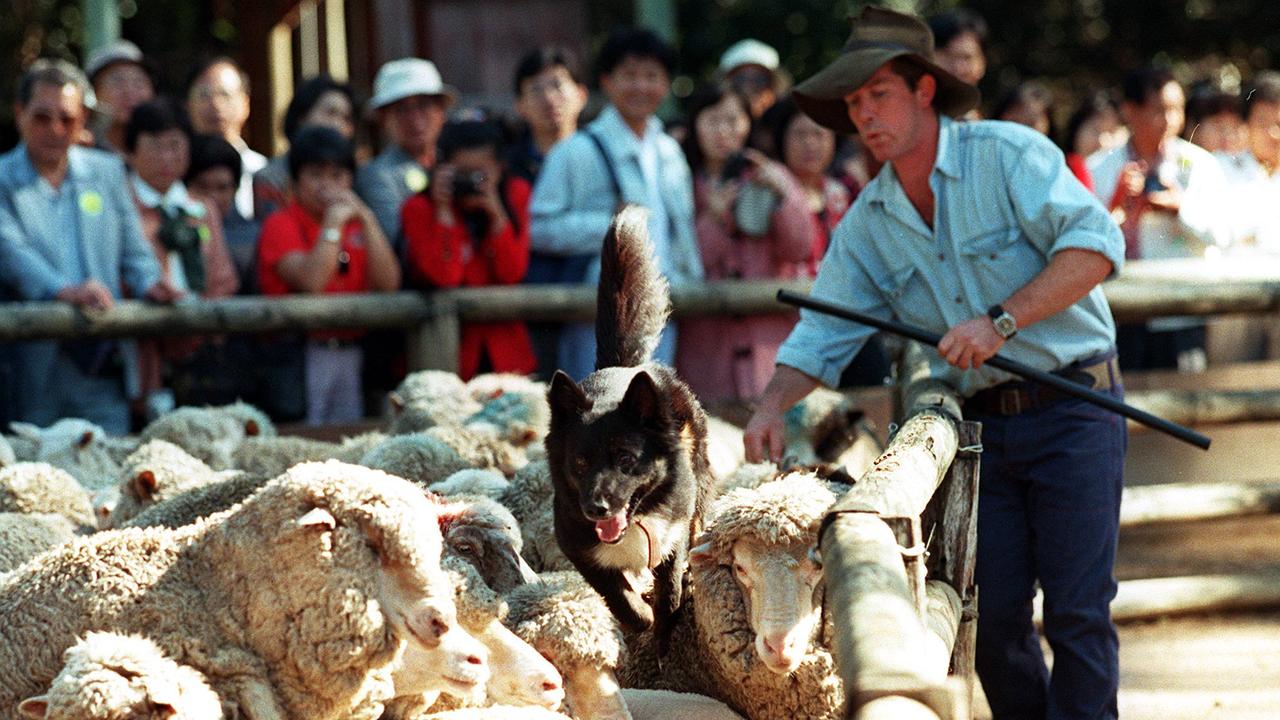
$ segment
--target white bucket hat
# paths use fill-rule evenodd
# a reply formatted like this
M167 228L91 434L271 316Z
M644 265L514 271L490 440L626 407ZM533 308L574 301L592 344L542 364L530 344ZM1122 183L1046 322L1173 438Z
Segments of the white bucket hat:
M756 39L744 39L732 45L725 51L720 60L719 67L720 72L726 74L739 67L747 65L760 65L771 72L775 72L779 69L780 59L777 50L771 46Z
M453 88L444 84L437 68L431 61L418 58L402 58L385 63L376 74L373 87L374 95L368 102L368 110L373 111L405 98L418 95L439 96L446 98L446 105L453 103L456 93Z

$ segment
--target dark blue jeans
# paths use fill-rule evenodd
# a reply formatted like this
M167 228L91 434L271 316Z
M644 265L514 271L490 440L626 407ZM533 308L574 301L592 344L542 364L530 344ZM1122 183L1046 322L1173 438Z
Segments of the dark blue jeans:
M1118 640L1108 609L1117 589L1114 570L1127 435L1123 417L1073 398L1014 416L980 416L967 418L983 423L977 566L979 612L976 668L996 720L1049 720L1117 718ZM1044 633L1054 653L1054 673L1048 672L1032 617L1032 600L1037 580L1044 593ZM1122 398L1122 388L1111 392Z

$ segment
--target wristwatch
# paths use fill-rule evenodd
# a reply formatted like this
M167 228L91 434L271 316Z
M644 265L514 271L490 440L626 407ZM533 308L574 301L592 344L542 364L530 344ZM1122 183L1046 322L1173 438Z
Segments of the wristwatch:
M321 239L327 242L336 244L341 242L342 234L339 228L328 227L323 229L320 234Z
M1006 310L1000 304L996 304L986 311L988 315L992 320L993 326L997 332L1003 339L1007 340L1013 337L1017 334L1018 328L1016 319Z

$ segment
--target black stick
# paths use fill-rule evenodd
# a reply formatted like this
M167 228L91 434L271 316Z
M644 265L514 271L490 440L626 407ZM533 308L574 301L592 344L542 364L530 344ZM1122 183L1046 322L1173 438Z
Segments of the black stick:
M1211 441L1208 437L1183 426L1134 407L1105 394L1058 376L1001 356L997 354L986 361L989 365L1052 388L1104 408L1205 450L1209 448ZM941 336L919 328L893 321L885 320L837 305L785 290L778 290L777 297L779 301L870 326L883 331L935 346L940 342Z

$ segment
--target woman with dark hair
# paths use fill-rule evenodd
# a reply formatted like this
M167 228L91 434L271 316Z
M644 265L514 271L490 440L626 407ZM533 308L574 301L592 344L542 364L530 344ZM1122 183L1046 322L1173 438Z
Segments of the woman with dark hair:
M296 90L287 108L283 121L283 130L286 138L292 143L299 130L309 126L324 126L336 130L349 140L353 140L355 135L355 100L350 86L337 82L325 74L305 80ZM263 217L288 203L290 191L287 152L274 158L261 170L254 175L254 199L257 217Z
M287 157L294 193L289 204L265 220L258 247L258 277L264 295L307 294L335 294L398 290L400 282L399 262L371 211L352 191L356 157L351 142L334 128L311 125L298 131ZM359 331L312 333L306 347L306 389L307 423L314 424L355 422L364 416L360 376L363 360Z
M517 284L524 278L529 262L529 200L532 190L524 179L505 173L501 160L503 134L497 125L485 119L452 120L443 127L438 143L438 161L427 189L411 197L402 208L401 222L406 241L407 263L412 279L429 288L468 287ZM464 380L484 372L533 373L537 364L526 325L518 321L468 324L462 326L459 351L459 374Z
M1030 127L1051 138L1056 137L1055 127L1053 122L1054 106L1053 96L1048 87L1037 81L1026 81L1020 83L1004 95L994 108L992 115L995 119L1017 123Z
M725 84L702 87L691 99L688 115L689 133L683 145L694 179L695 231L707 280L730 278L793 278L807 275L811 247L809 219L800 187L782 165L746 145L752 126L749 100L744 93ZM676 365L683 378L705 403L756 398L772 371L777 347L786 336L795 319L781 314L755 317L710 317L683 320L680 324L683 341L677 346Z
M190 126L181 108L164 97L135 106L125 127L124 148L131 169L129 179L144 234L153 249L166 279L174 286L196 297L213 298L234 295L239 283L223 234L220 215L207 201L189 195L183 181L190 162ZM222 404L236 400L236 388L211 376L206 384L193 383L194 370L223 343L223 339L181 337L143 340L139 342L140 391L149 417L164 413L176 404ZM164 390L166 378L172 390Z
M1086 161L1092 154L1121 146L1127 141L1128 133L1121 119L1118 104L1107 91L1096 91L1086 95L1068 120L1060 146L1066 157L1067 164L1074 174L1088 189L1093 190L1093 181Z

